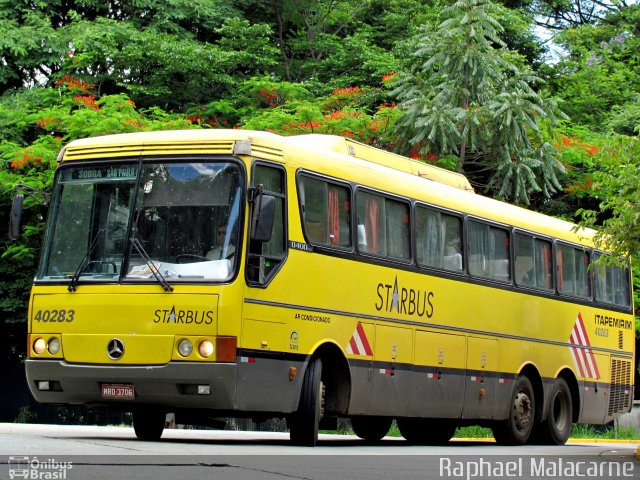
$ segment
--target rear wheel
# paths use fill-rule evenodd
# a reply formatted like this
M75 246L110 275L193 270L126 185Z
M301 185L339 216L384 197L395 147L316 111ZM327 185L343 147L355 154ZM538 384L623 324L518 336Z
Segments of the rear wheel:
M566 381L562 378L558 378L554 383L549 399L549 410L546 419L535 426L533 438L536 443L551 445L561 445L565 444L569 437L572 429L573 405L570 390Z
M531 434L533 428L535 416L535 402L533 388L529 379L525 376L519 376L515 383L510 403L509 417L506 420L496 423L493 428L494 437L498 443L506 445L522 445L527 442Z
M388 432L391 426L392 419L387 417L361 416L351 418L351 423L354 433L360 438L372 442L380 441Z
M134 431L138 439L153 441L160 439L164 429L166 416L165 412L156 410L139 410L133 412L133 423Z
M315 446L318 439L318 433L319 423L324 413L324 398L325 388L321 379L322 373L322 361L318 358L314 358L307 367L303 381L302 388L298 410L290 417L290 439L294 444L302 446Z
M439 445L447 443L453 436L457 427L454 421L442 419L399 418L397 421L398 428L403 437L410 443L418 445Z

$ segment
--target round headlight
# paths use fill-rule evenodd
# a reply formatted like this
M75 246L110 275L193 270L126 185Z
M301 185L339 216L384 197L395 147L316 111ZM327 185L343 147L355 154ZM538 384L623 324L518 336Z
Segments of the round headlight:
M214 347L211 341L207 340L203 340L199 345L198 347L198 351L200 355L204 358L208 358L212 355L214 351Z
M184 339L179 342L178 347L178 351L182 357L187 357L191 354L193 350L193 346L191 342L187 339Z
M60 345L61 347L60 341L59 339L54 337L49 340L48 345L48 349L49 353L53 355L57 354L60 350Z
M42 354L45 350L47 346L45 340L42 338L37 338L33 343L33 351L37 354Z

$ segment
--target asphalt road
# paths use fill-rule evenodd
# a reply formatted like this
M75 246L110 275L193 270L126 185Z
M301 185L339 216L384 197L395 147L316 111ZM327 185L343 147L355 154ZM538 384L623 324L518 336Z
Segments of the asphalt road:
M451 479L514 478L640 478L640 462L636 458L640 443L573 443L560 447L539 446L505 447L482 441L453 441L442 447L410 446L403 439L387 438L373 446L351 436L322 435L316 448L291 446L288 441L288 435L280 433L189 430L166 430L159 442L138 441L131 428L8 424L0 424L0 480L12 478L80 480L89 479L120 479L133 480L154 479L305 480Z

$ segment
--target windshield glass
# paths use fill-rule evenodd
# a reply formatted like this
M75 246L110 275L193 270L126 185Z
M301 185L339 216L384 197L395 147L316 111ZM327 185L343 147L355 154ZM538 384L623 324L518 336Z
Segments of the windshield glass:
M85 166L61 169L58 174L45 250L38 275L39 279L71 279L75 276L79 281L156 280L151 269L154 265L169 282L195 280L224 281L230 279L235 271L236 249L239 244L239 223L241 216L241 170L237 165L225 162L208 162L194 163L174 162L166 163L120 165L107 167Z

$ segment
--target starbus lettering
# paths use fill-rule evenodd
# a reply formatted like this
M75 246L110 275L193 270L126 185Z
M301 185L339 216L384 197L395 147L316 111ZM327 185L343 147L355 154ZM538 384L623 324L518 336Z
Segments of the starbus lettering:
M154 312L154 317L153 322L167 324L167 323L196 324L211 324L214 319L214 312L210 310L186 310L178 309L177 311L174 305L171 310L165 309L159 309Z
M431 318L434 312L434 307L433 300L435 295L433 291L418 290L411 288L398 287L397 275L393 285L381 283L377 284L377 295L378 299L375 305L376 311L392 312L394 311L400 314Z

